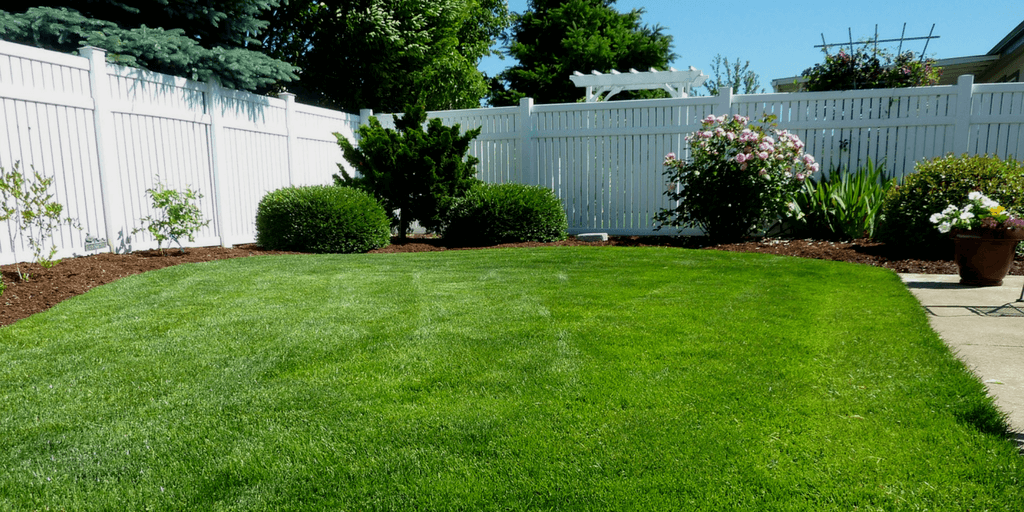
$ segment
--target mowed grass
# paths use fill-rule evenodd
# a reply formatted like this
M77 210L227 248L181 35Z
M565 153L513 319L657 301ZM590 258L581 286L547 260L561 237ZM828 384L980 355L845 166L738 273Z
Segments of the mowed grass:
M1024 463L979 380L970 375L929 328L924 311L891 271L862 266L760 255L658 248L564 247L385 255L273 256L179 266L117 281L0 330L0 509L141 510L1024 510Z

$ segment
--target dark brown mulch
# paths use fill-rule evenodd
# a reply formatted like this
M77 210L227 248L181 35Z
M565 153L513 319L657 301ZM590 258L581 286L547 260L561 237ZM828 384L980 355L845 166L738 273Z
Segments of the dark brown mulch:
M289 254L281 251L267 251L250 244L231 248L211 247L189 248L182 252L175 249L162 253L158 251L141 251L128 254L101 254L67 259L47 270L36 264L21 264L22 270L31 274L27 282L19 281L13 264L0 267L7 289L0 297L0 326L10 324L98 286L126 276L179 264L261 255ZM562 242L506 244L492 247L521 247L586 245L605 246L654 246L700 248L744 252L756 252L857 263L883 267L902 273L957 274L956 265L950 260L926 260L909 258L889 251L884 245L867 239L842 242L803 240L769 239L722 245L707 245L701 238L641 237L612 237L606 242L583 242L572 238ZM370 252L375 253L393 253L472 249L459 247L447 247L439 238L415 237L404 240L394 240L393 245ZM1012 275L1024 275L1024 261L1018 260L1011 271Z

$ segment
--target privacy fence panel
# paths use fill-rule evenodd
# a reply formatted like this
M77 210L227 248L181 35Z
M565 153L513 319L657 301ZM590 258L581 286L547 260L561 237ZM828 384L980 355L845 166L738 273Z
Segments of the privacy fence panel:
M187 186L205 195L197 204L207 218L212 218L214 210L210 146L210 121L206 106L206 85L143 70L107 65L114 135L114 153L110 160L114 177L109 192L121 206L110 220L116 228L117 240L111 240L116 248L127 250L155 245L156 241L148 231L132 232L141 226L139 219L146 217L158 217L161 212L153 210L147 191L157 187L158 182L171 189L184 190ZM213 245L219 243L217 228L212 224L196 234L198 244Z
M779 94L740 96L733 105L733 112L758 120L767 114L776 116L779 128L786 129L798 135L806 144L806 151L815 156L826 173L838 168L850 170L866 164L870 160L876 164L884 162L887 169L899 176L912 172L914 162L952 151L957 97L952 86L910 89L857 91L859 95L851 97L849 92Z
M55 181L50 190L54 199L64 205L65 211L77 217L83 228L80 232L65 225L53 233L53 244L60 248L83 247L86 233L101 233L104 225L100 202L95 199L100 193L97 183L98 168L89 84L89 65L83 59L0 41L0 167L11 171L17 163L22 173L30 176L34 171ZM0 222L0 263L30 260L31 252L25 233L19 231L12 221Z
M295 109L296 113L294 125L297 140L293 179L301 183L314 184L329 184L333 182L332 176L339 172L338 164L344 162L343 155L334 133L339 133L350 140L355 140L360 118L356 116L321 108L296 104Z
M475 138L468 153L478 159L478 178L493 183L520 182L524 179L521 172L523 168L520 161L522 124L526 118L520 115L522 109L515 107L497 108L439 112L431 112L430 116L439 118L448 126L459 125L462 133L472 129L480 128L480 135Z
M968 151L974 154L1014 155L1024 159L1024 93L1019 84L982 84L974 86L975 93L971 99L972 103L970 125L970 144Z
M529 182L553 189L565 205L571 232L601 231L613 234L646 234L652 231L651 217L660 209L669 205L664 195L663 160L668 152L681 153L684 149L684 134L713 107L708 99L691 99L687 102L642 101L627 105L615 102L566 105L539 105L533 108L533 122L530 141L532 158Z

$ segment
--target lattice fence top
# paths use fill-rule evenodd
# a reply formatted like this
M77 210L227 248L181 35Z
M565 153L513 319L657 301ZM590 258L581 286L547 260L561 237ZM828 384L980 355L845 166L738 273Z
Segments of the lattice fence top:
M603 99L607 100L616 94L624 90L666 90L672 97L681 98L687 97L692 94L693 88L701 86L709 77L700 71L691 66L688 70L680 71L670 67L668 71L658 71L652 68L647 72L640 72L631 68L628 73L622 73L616 70L612 70L606 74L595 71L588 75L576 71L570 78L576 86L586 88L586 102L595 102L601 100L601 95L607 93Z

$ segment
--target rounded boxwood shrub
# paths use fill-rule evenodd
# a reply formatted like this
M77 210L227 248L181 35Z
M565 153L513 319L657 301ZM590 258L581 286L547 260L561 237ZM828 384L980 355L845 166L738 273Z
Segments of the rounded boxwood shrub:
M474 187L464 196L455 200L448 212L447 220L442 230L442 235L446 242L463 245L487 245L530 241L547 242L567 239L567 220L563 205L551 190L545 188L512 183L501 184L481 184Z
M267 249L320 253L349 253L364 252L388 245L390 241L390 222L381 205L370 195L354 188L335 186L305 186L282 188L266 194L259 203L256 216L257 244Z
M875 239L920 257L937 258L950 258L952 245L947 235L941 234L929 220L931 215L941 211L949 205L963 205L971 191L978 190L1011 210L1024 211L1024 166L1019 162L986 155L972 156L958 156L950 155L916 164L914 173L906 176L902 185L891 188L883 201L880 220Z

